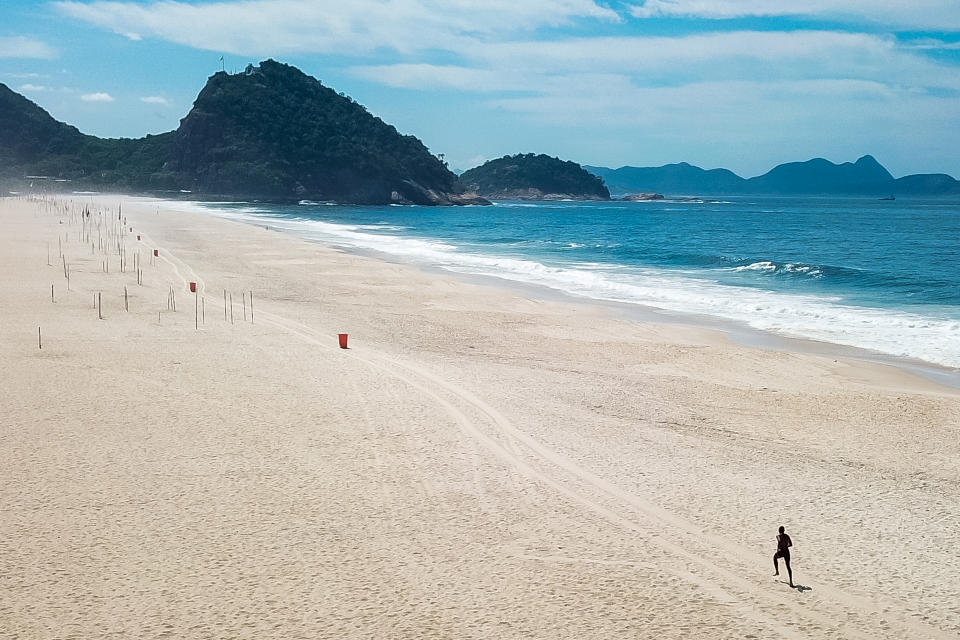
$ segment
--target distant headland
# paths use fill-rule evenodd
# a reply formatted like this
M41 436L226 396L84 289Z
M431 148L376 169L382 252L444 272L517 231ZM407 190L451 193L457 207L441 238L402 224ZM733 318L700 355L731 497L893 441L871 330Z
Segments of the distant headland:
M658 167L638 167L626 166L615 169L587 165L585 169L602 178L612 194L625 194L641 191L652 191L674 195L732 195L743 194L794 195L855 195L888 198L892 195L923 196L960 195L960 182L945 174L915 174L895 179L874 157L865 155L853 163L836 164L822 158L779 165L763 175L746 179L724 168L707 170L686 163L670 164Z

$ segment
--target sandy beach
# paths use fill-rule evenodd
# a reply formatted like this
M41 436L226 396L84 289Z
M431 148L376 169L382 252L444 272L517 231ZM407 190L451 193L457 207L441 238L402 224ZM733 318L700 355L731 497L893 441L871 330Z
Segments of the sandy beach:
M51 200L0 199L0 638L957 638L960 634L960 566L954 541L960 526L960 392L891 366L820 354L762 350L735 344L713 330L634 322L600 305L541 300L523 293L342 252L268 229L122 196L68 197ZM776 531L781 524L791 536L795 589L771 573ZM349 333L350 349L338 349L337 333Z

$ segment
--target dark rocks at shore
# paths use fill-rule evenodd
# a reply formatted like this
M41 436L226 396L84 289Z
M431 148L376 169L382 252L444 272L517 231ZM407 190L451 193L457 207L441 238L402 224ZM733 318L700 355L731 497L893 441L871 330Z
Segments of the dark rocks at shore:
M633 194L628 194L619 199L625 201L649 201L666 199L664 195L657 193L637 193Z

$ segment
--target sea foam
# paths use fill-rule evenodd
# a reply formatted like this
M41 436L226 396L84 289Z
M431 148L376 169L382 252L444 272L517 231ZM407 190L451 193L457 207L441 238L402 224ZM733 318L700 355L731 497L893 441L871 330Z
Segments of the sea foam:
M379 225L352 225L272 214L256 207L226 210L199 204L177 203L223 216L242 219L261 225L268 220L271 227L338 247L377 252L412 262L463 274L492 277L524 284L543 286L566 294L599 300L647 306L678 313L713 316L779 335L818 340L870 350L893 356L917 359L949 367L960 368L960 320L946 313L940 314L928 306L919 311L884 309L847 304L839 297L808 295L726 284L704 277L704 271L645 268L605 263L571 262L552 265L522 256L496 255L435 240L390 234L390 225L383 225L382 233L372 233ZM769 261L758 261L734 269L767 272L782 270L816 276L817 269L808 265L785 264L781 266Z

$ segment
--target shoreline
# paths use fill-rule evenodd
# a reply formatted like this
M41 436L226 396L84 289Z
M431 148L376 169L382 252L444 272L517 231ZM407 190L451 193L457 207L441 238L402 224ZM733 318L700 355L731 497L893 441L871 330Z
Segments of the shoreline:
M917 375L947 389L960 391L960 368L953 368L917 358L895 355L860 347L751 327L744 322L720 317L659 308L638 303L620 302L573 294L541 284L523 282L494 275L462 273L439 266L420 263L392 254L364 248L334 246L320 239L308 238L296 232L289 232L279 227L273 230L338 251L389 263L411 266L427 274L437 274L459 279L465 282L523 292L538 300L590 305L611 310L634 322L688 327L695 330L706 330L718 333L717 339L729 340L745 347L858 361L888 366L913 375ZM198 212L256 227L262 223L226 213L192 208L176 208L177 204L184 201L143 198L168 203L168 208L183 212Z
M915 637L953 638L960 630L955 557L945 555L960 520L960 395L915 375L872 363L743 347L711 330L634 321L599 305L553 301L349 253L219 217L164 210L120 196L102 196L91 205L98 228L82 227L53 203L0 200L0 361L0 426L0 534L11 549L0 572L0 633L18 637L95 636L398 638L498 637L571 638ZM769 574L778 525L794 539L794 590ZM337 333L349 333L349 350L337 348ZM121 272L116 250L128 257Z

